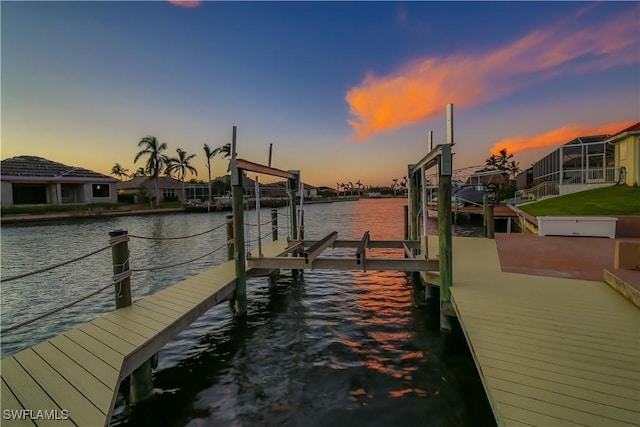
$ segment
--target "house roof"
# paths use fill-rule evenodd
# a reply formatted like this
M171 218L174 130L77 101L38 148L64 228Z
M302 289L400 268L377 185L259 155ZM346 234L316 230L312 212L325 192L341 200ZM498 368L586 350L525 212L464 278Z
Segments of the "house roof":
M74 166L70 166L39 157L23 155L5 159L0 162L0 175L3 180L32 180L57 181L87 181L116 182L117 179L83 168Z
M614 143L627 137L631 135L640 134L640 122L638 122L610 136L605 142L610 143Z

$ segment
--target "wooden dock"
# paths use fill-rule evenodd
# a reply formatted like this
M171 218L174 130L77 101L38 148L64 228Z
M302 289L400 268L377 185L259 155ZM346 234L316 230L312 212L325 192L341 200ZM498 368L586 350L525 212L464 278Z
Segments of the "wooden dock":
M137 301L129 307L119 309L2 360L0 365L2 426L50 426L105 426L109 424L121 380L128 376L143 363L151 358L167 343L213 306L233 296L236 278L234 261L229 261ZM287 241L275 241L262 247L265 256L278 256L285 252ZM15 411L11 417L4 416L6 410Z
M548 277L502 272L495 240L475 238L453 237L453 270L452 302L471 351L497 422L498 426L640 426L640 310L604 282ZM438 236L429 236L430 253L437 253Z

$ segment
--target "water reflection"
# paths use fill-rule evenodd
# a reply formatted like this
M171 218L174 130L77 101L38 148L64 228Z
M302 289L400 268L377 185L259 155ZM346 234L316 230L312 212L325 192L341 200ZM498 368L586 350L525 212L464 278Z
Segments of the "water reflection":
M279 282L276 294L270 294L265 278L251 279L248 292L249 316L243 320L234 319L226 303L211 309L160 351L160 365L154 373L155 398L147 404L129 411L123 395L119 396L113 425L236 426L294 425L315 426L335 425L374 426L403 425L490 425L494 422L461 332L440 336L437 310L421 310L412 306L410 286L404 274L393 272L306 271L297 282L286 274ZM85 253L105 243L108 230L124 228L133 234L164 237L192 234L223 224L225 214L194 214L151 217L127 217L82 223L2 228L2 275L31 269L25 258L42 267ZM369 229L372 239L402 239L402 200L392 199L305 206L305 235L312 240L337 229L340 239L358 239ZM110 253L49 279L36 278L2 288L3 321L32 317L34 307L23 297L40 298L40 304L59 305L58 294L67 299L92 289L111 275ZM221 231L185 241L158 242L133 239L130 244L133 269L178 262L206 253L224 242L224 227ZM107 294L14 336L2 337L3 352L19 349L113 308L112 294ZM223 250L207 258L165 271L137 273L132 279L135 298L145 296L224 260L227 253ZM368 251L371 256L403 256L398 250ZM280 215L280 236L287 236L286 217ZM353 250L339 249L328 252L338 256L352 255ZM66 251L56 251L52 242L64 242ZM252 221L256 214L247 212L248 221Z

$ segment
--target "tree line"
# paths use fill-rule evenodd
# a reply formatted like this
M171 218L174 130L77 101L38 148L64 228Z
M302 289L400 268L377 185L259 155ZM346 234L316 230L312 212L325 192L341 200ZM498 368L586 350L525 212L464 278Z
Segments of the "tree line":
M185 178L188 172L197 176L197 170L191 163L197 154L190 154L180 147L176 149L177 157L170 157L164 153L167 148L167 143L160 143L156 137L152 136L145 136L139 141L137 145L140 149L136 154L134 158L134 163L141 159L146 158L145 167L139 167L133 174L128 174L129 170L117 163L112 167L111 174L120 178L127 177L132 178L140 176L149 176L154 180L155 194L155 198L154 202L155 206L159 206L160 199L159 188L159 178L161 174L168 177L174 177L180 181L182 186L182 200L185 201ZM209 202L211 203L212 192L210 187L211 185L211 161L215 156L220 155L224 158L230 157L232 144L228 143L213 149L208 144L204 144L203 148L207 164L209 189Z

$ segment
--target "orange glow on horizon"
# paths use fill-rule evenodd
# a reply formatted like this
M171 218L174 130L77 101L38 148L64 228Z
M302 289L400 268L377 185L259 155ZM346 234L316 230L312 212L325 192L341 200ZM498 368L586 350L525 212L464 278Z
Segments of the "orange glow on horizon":
M447 56L422 58L404 65L397 71L385 76L377 77L370 73L366 75L361 84L350 89L345 96L354 119L347 121L355 131L351 141L363 141L380 132L419 123L442 114L446 103L453 103L460 107L478 105L511 93L536 81L567 75L599 71L618 66L637 62L637 49L640 38L635 17L631 14L624 14L601 24L596 32L590 27L568 33L566 22L532 32L513 42L491 51L458 53Z
M627 121L598 126L576 125L568 124L559 128L551 130L541 134L531 136L521 135L503 139L494 144L491 151L492 154L497 154L501 149L506 148L508 152L512 154L523 151L541 148L559 146L581 136L586 136L606 134L613 134L633 124L635 121Z

